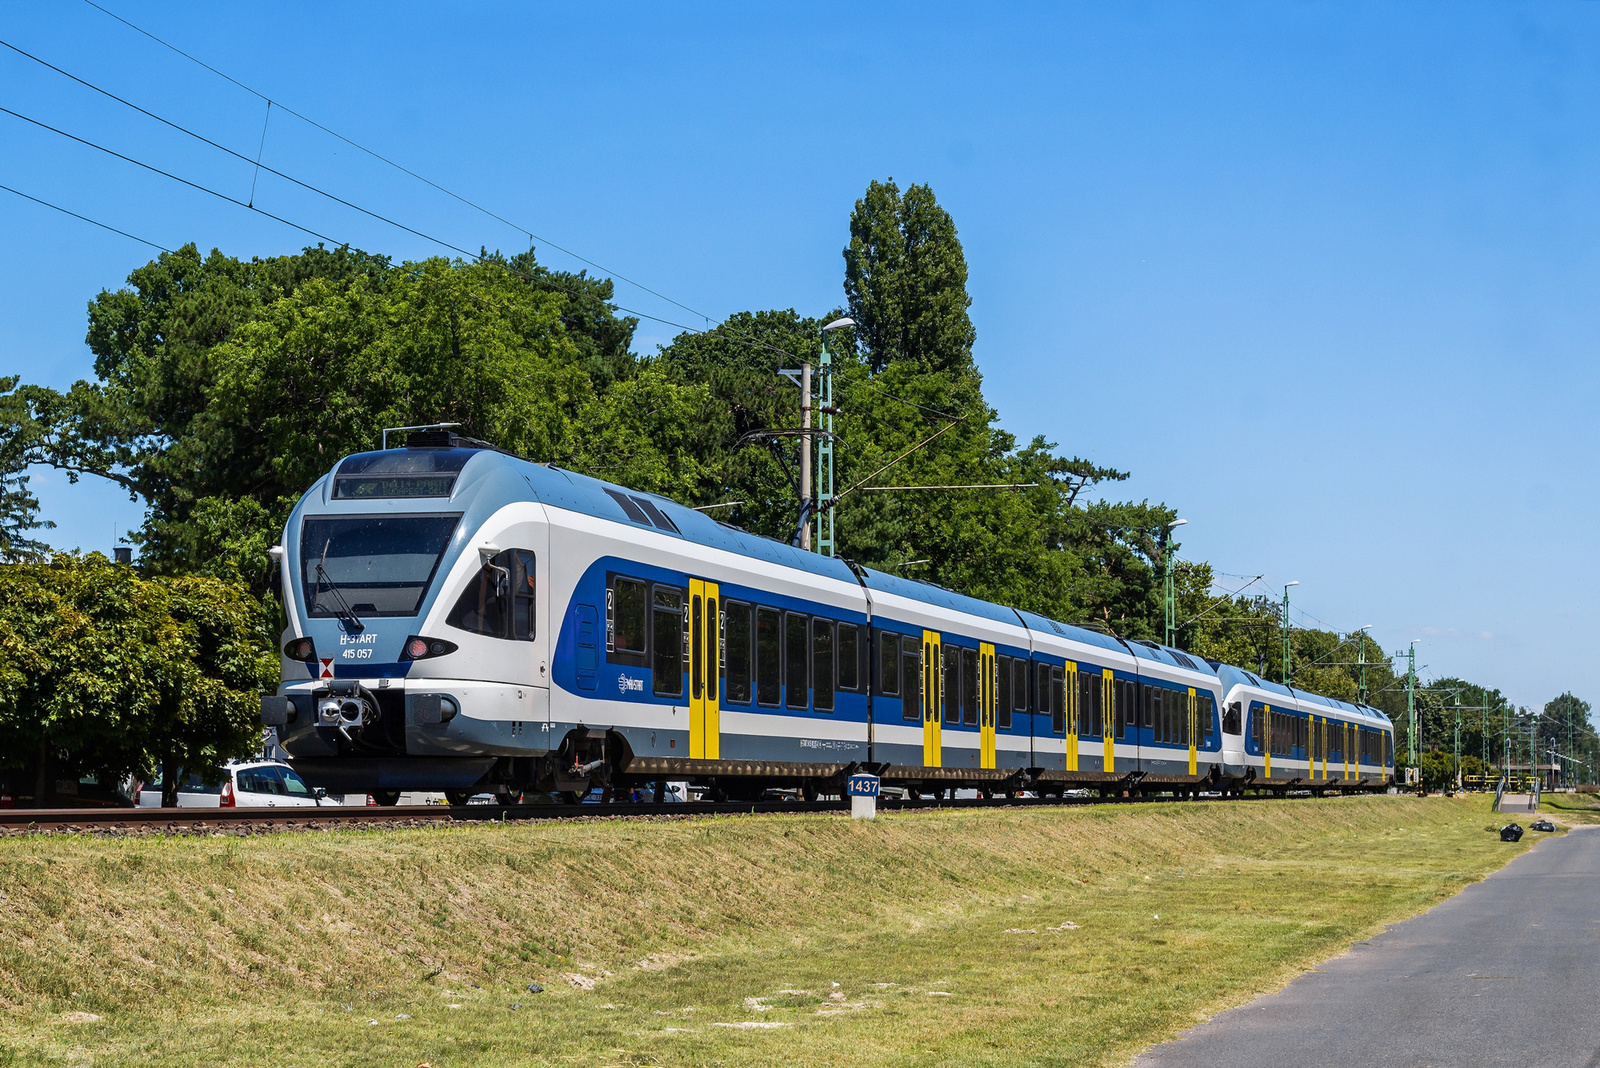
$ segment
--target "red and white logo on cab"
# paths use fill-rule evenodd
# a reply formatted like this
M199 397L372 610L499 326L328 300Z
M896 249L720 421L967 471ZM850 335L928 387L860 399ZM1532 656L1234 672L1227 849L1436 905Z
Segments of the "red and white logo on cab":
M334 671L333 669L334 659L330 657L320 658L320 671L319 678L324 679L330 679L334 678Z

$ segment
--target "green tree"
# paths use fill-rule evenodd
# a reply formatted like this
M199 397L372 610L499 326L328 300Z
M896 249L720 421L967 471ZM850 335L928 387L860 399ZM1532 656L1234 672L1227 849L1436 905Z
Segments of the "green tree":
M386 258L350 250L307 249L300 255L245 262L215 252L202 258L192 244L133 271L126 289L102 293L90 306L89 340L98 380L78 383L65 396L36 388L30 398L43 456L75 477L88 472L116 480L149 506L140 536L143 566L161 574L208 573L265 592L269 571L265 553L297 497L345 453L377 447L383 426L460 422L465 432L543 459L567 462L605 444L617 413L596 398L595 375L617 384L634 322L609 315L610 282L537 271L531 255L467 264L436 259L394 267ZM673 469L673 464L641 462L628 470ZM639 430L636 419L614 433Z
M259 737L259 695L274 684L278 664L268 651L267 614L243 589L205 577L147 580L97 554L81 557L58 554L48 563L0 567L0 774L31 787L35 804L44 804L56 779L91 774L108 783L164 765L169 789L175 789L177 767L208 772L226 758L244 753Z
M1545 704L1540 729L1544 738L1555 741L1558 753L1581 764L1569 774L1568 781L1577 782L1580 775L1585 777L1582 781L1595 782L1595 770L1600 763L1600 740L1597 736L1591 720L1592 705L1567 691Z
M882 373L893 361L909 361L920 373L937 372L958 376L971 369L975 333L968 315L967 266L954 223L927 185L912 185L902 194L892 179L886 182L873 181L855 207L850 223L850 242L845 251L845 291L873 372Z
M34 530L53 528L55 524L39 518L39 502L30 489L27 468L37 457L38 430L29 405L27 392L18 390L19 377L0 377L0 564L36 558L45 551L46 545L30 536Z

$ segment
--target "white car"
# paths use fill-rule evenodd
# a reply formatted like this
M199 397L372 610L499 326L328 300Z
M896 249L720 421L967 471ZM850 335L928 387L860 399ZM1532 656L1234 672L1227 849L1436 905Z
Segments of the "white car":
M291 767L275 760L231 763L222 769L218 785L206 786L199 774L190 774L179 784L177 795L178 807L208 808L231 807L255 808L316 806L324 803L322 792L311 790ZM162 783L159 774L155 781L143 784L138 795L138 807L161 807Z

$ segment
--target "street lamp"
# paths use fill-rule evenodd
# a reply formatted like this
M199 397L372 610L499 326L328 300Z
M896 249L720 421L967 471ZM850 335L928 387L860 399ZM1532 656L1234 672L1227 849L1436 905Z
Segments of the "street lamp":
M1187 524L1187 520L1179 518L1168 524L1163 533L1163 559L1165 574L1165 644L1169 647L1175 647L1176 622L1175 617L1175 600L1172 553L1167 546L1172 532L1178 527Z
M1291 626L1289 616L1289 588L1301 584L1296 580L1285 584L1282 606L1283 654L1283 683L1286 687L1291 685L1292 675L1292 661L1291 656L1290 633Z

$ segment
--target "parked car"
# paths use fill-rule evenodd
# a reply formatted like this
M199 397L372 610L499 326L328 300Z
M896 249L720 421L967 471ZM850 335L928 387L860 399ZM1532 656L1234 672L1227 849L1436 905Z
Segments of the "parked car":
M294 807L322 805L326 796L322 791L309 788L293 769L286 764L275 761L233 762L221 769L217 785L207 786L198 772L186 775L178 787L177 796L178 807L210 808L225 807ZM161 807L162 783L159 773L155 781L143 784L138 797L139 807Z

